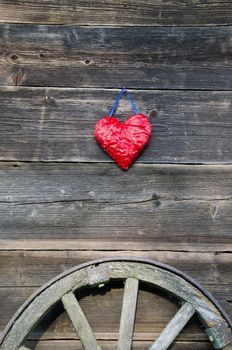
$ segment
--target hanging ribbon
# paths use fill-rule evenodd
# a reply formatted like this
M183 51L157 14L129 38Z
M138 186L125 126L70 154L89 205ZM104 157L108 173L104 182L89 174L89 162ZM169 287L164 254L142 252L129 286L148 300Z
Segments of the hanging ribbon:
M123 87L119 93L117 98L111 110L110 111L109 116L112 117L122 96L125 91L130 102L135 113L136 114L138 114L138 111L128 91L126 88L127 87Z

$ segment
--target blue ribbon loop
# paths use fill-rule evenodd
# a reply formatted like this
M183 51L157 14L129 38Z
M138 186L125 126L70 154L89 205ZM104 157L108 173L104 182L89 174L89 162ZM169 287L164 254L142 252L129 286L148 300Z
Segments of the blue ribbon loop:
M120 99L121 99L122 96L125 91L130 102L135 113L136 114L138 114L138 111L128 91L126 88L127 87L123 87L119 93L117 98L109 114L110 117L112 117L116 109Z

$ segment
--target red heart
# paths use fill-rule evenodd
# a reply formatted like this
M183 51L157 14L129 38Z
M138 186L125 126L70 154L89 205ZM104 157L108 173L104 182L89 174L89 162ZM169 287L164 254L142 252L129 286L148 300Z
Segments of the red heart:
M130 117L123 123L116 118L107 116L99 120L96 125L94 133L96 139L101 146L114 160L123 170L127 170L129 167L135 160L142 151L147 144L149 140L151 133L152 127L146 115L141 114L137 114Z

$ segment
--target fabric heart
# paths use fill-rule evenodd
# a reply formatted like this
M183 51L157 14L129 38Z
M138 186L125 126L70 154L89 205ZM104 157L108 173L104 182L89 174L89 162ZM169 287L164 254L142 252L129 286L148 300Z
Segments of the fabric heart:
M121 169L126 170L129 168L142 151L147 144L149 140L151 133L152 127L146 115L140 114L135 114L130 117L123 123L117 119L111 116L107 116L99 120L96 125L94 133L95 137L97 141L101 146L118 165Z

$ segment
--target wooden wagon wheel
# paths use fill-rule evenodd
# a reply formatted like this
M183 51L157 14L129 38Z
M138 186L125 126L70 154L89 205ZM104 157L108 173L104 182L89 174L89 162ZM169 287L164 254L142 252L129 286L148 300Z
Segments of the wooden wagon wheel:
M78 266L55 278L41 288L26 301L10 321L4 332L0 345L0 350L30 350L24 345L29 334L33 328L56 303L61 300L67 313L85 350L101 350L86 318L74 294L76 290L88 286L94 286L108 283L113 280L125 280L125 284L117 350L128 350L132 348L133 330L136 311L137 297L140 281L158 287L176 297L181 303L181 307L159 336L149 348L149 350L163 350L168 349L174 340L190 319L196 313L204 326L207 334L215 349L232 350L232 342L231 325L226 314L209 293L201 287L193 280L179 271L166 265L151 260L123 259L112 259L99 260Z

